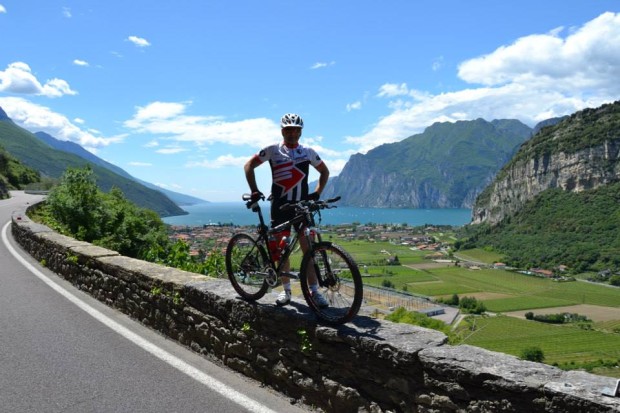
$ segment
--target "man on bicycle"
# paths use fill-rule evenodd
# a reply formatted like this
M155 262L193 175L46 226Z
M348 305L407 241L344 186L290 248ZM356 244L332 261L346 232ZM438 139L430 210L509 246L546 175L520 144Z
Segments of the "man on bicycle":
M284 140L280 143L268 146L262 149L247 162L244 167L245 176L252 194L252 201L257 202L262 195L257 186L254 169L266 161L270 164L272 173L271 200L271 223L273 227L293 218L295 214L294 209L280 210L282 205L294 203L303 200L318 200L329 178L329 170L316 152L311 148L302 146L299 141L302 134L303 124L302 118L297 114L287 113L281 119L281 132ZM277 297L276 304L281 306L291 303L291 290L290 279L285 276L280 276L284 290ZM309 281L313 295L314 302L320 307L328 307L328 302L319 292L315 274L309 274ZM309 168L311 164L320 174L319 180L314 192L310 193L308 185ZM299 228L295 228L299 234L300 245L303 251L307 251L308 243L303 233L299 232ZM283 265L283 273L288 272L291 265L287 262Z

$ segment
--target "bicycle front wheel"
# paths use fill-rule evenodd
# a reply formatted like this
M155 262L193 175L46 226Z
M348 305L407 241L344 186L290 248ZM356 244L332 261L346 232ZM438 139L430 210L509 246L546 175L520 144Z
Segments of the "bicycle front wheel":
M303 295L309 306L321 320L333 325L343 324L351 320L359 311L363 297L363 287L361 275L356 264L350 255L338 245L327 242L322 242L314 245L311 251L304 254L300 270L300 282ZM324 300L312 293L316 285L318 291Z
M227 247L225 260L228 277L235 291L244 299L253 301L259 299L264 296L268 289L268 286L265 275L270 266L268 257L264 247L256 242L249 234L243 233L238 233L233 236L229 242Z

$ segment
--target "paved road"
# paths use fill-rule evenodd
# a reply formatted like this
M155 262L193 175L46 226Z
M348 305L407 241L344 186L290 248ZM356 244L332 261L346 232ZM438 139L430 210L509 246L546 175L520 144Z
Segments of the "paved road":
M12 238L7 224L15 207L40 198L15 191L12 199L0 201L0 222L2 239L0 243L0 412L42 412L49 413L64 412L193 412L301 412L306 411L290 404L287 399L264 388L257 383L212 363L84 294L40 265L22 251Z

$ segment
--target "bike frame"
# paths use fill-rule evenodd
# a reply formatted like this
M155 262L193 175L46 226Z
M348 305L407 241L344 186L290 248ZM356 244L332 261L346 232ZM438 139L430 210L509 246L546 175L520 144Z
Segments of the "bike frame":
M322 241L320 233L316 227L314 216L314 212L307 207L293 218L275 227L269 229L266 224L259 204L257 202L248 206L253 212L257 212L259 218L258 235L257 239L255 240L257 244L262 244L268 253L270 266L275 272L278 277L282 275L282 269L285 263L286 263L300 241L300 234L304 235L308 243L308 252L312 249L314 243ZM296 224L301 224L299 230L291 231L292 240L290 241L286 250L281 256L277 265L272 256L269 246L269 236L283 231L289 228L295 228ZM298 278L298 276L292 273L285 274L294 278Z

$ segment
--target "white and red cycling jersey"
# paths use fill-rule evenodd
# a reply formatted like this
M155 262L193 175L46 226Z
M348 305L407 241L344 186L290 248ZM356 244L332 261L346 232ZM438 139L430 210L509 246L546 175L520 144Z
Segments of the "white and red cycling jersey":
M271 194L273 203L280 205L286 203L299 201L307 198L308 192L308 186L309 166L317 167L323 162L314 149L299 144L292 149L283 143L268 146L264 148L255 156L261 163L269 161L272 173L272 181Z

